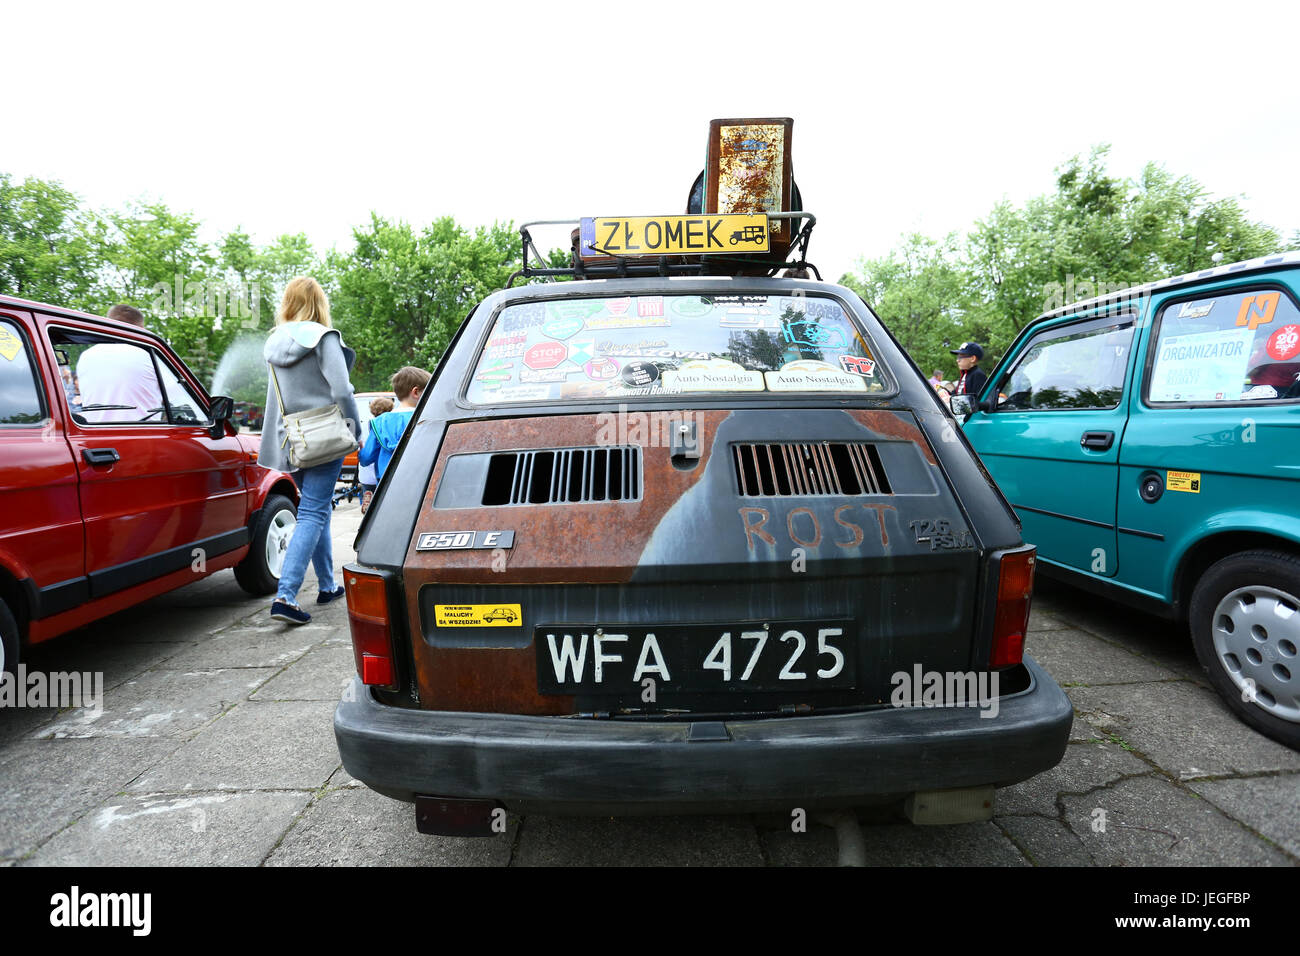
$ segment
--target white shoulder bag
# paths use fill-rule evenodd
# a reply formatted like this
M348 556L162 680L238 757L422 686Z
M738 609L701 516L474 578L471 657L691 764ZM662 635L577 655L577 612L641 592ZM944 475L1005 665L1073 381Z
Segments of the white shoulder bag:
M337 404L330 405L292 414L286 413L274 366L268 363L277 396L285 437L281 447L287 447L287 456L294 469L309 468L342 458L358 449L358 445Z

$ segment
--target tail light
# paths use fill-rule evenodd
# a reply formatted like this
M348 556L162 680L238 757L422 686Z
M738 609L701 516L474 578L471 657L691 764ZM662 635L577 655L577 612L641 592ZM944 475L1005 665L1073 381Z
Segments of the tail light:
M345 582L349 620L357 672L364 684L395 689L395 669L390 626L386 581L382 575L349 567L345 571Z
M999 579L989 668L996 670L1012 666L1022 661L1031 600L1036 553L1036 548L1029 547L1020 550L1004 553L999 563Z

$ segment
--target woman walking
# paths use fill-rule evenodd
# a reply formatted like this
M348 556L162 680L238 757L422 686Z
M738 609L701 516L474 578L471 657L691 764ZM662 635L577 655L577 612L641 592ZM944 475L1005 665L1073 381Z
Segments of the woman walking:
M290 414L337 404L354 437L359 437L358 415L348 375L356 354L343 345L341 334L331 324L328 300L321 286L311 277L298 277L288 283L276 319L276 324L263 349L270 373L259 464L283 471L292 471L282 413ZM310 560L315 570L320 590L316 602L322 605L345 595L344 587L335 585L330 529L331 497L344 460L342 454L338 459L296 471L295 477L301 493L296 524L283 560L276 597L271 608L271 618L295 624L307 623L311 616L300 607L296 599Z

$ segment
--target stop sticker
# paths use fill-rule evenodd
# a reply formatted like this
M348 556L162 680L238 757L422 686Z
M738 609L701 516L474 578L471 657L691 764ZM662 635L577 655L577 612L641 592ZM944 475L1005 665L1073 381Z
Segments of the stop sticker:
M1267 354L1276 361L1284 361L1300 353L1300 325L1291 324L1279 328L1269 339L1266 346Z
M563 342L542 342L531 347L526 353L523 360L527 367L537 370L554 368L566 359L568 354L568 348Z

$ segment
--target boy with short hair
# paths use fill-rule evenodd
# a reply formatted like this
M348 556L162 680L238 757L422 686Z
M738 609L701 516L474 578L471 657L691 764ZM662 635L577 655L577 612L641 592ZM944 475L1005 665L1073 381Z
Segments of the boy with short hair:
M358 478L362 488L361 510L363 514L367 511L378 481L378 477L375 465L364 465L359 463ZM393 401L385 396L373 399L369 404L370 419L363 423L361 444L364 446L368 438L370 427L370 421L390 411L395 407Z
M405 366L391 377L392 388L398 398L399 406L372 419L368 437L359 454L359 465L376 465L376 484L380 481L426 387L431 378L430 373L417 367Z

